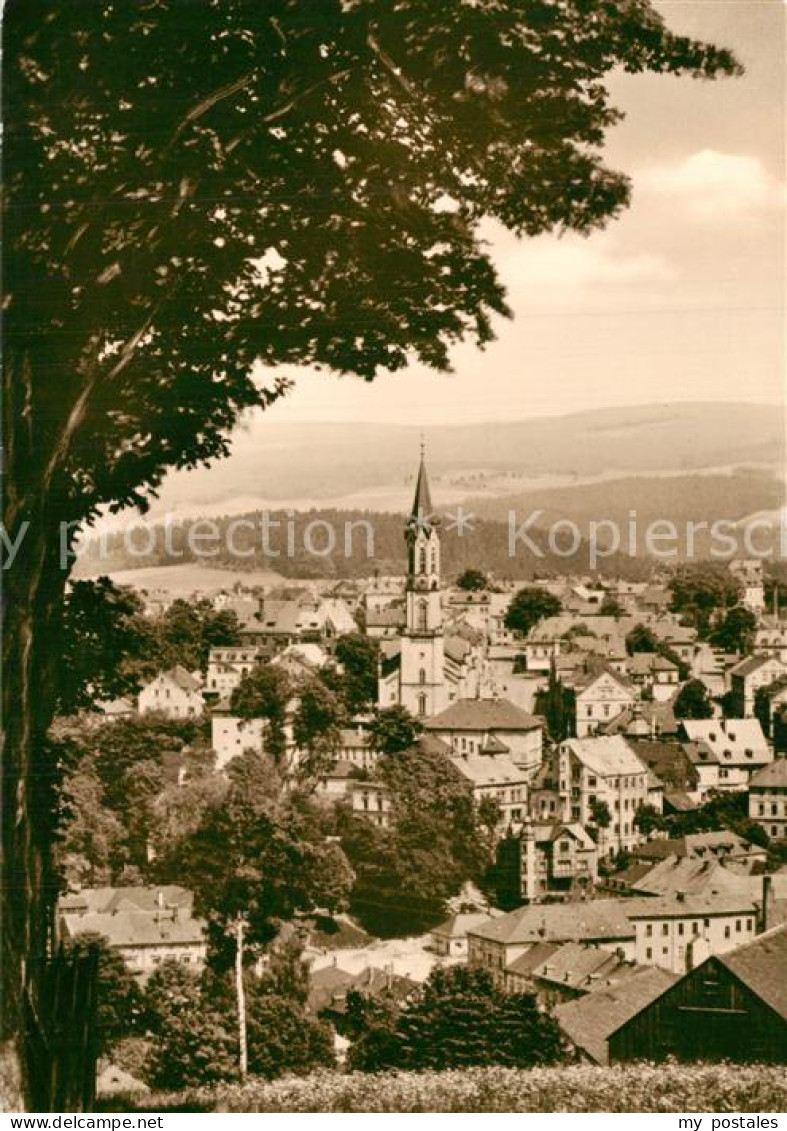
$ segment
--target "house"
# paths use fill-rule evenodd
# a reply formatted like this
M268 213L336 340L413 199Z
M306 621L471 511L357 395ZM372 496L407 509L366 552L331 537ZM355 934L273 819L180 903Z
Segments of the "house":
M614 1062L629 1061L661 1062L668 1058L684 1061L787 1064L787 925L782 925L723 954L710 956L673 985L667 987L618 1024L608 1036L609 1060Z
M677 690L680 681L678 665L656 652L651 653L641 652L630 657L627 662L626 672L632 684L639 689L640 694L645 691L658 701L665 702L672 698Z
M457 770L469 782L475 802L479 803L486 797L496 801L500 811L500 828L521 821L527 810L529 771L516 764L504 750L487 749L483 754L466 752L458 754L446 746L446 751Z
M543 725L540 720L517 707L505 698L486 699L461 699L426 721L424 726L427 733L436 736L449 746L455 756L476 754L492 756L507 755L516 765L529 771L536 769L542 762L543 736Z
M563 1033L578 1054L585 1060L601 1065L609 1063L611 1053L608 1044L611 1036L633 1017L637 1016L678 981L676 976L657 968L651 968L612 986L602 988L577 1000L557 1005L554 1016Z
M535 820L560 820L585 826L594 825L598 827L598 848L601 855L633 847L641 837L633 824L637 810L648 801L648 771L629 744L620 735L566 740L553 751L535 778L531 790L531 812ZM609 814L608 824L598 820L600 806L605 806Z
M641 700L607 723L600 723L597 728L597 735L606 735L621 734L628 739L642 740L646 739L666 741L673 739L677 736L679 724L675 717L671 701L663 701Z
M57 903L58 938L66 943L83 934L95 934L104 938L110 946L117 951L133 974L146 977L163 961L173 960L198 970L204 966L207 950L206 924L192 914L193 897L189 891L175 885L158 888L120 888L90 889L62 897Z
M488 921L491 916L486 912L475 912L471 913L459 913L452 915L444 922L431 931L431 947L434 952L442 957L461 959L466 959L468 955L468 932L478 926Z
M384 639L398 637L405 625L406 615L403 601L393 605L379 609L368 609L365 614L364 626L366 635L373 639Z
M767 724L770 737L777 743L777 719L787 707L787 674L759 689L755 694L765 698L767 705ZM762 715L757 715L764 721Z
M468 963L488 969L502 985L507 967L537 943L579 941L592 945L605 945L614 949L620 947L626 958L634 959L637 932L626 914L626 900L601 899L562 904L531 904L497 918L489 919L468 932Z
M764 618L756 629L754 639L754 653L764 655L775 658L787 666L787 621L773 618Z
M595 884L598 876L598 853L596 843L581 824L553 821L533 823L529 818L524 823L519 833L508 840L499 854L499 867L511 869L510 889L513 895L525 901L535 901L550 893L562 892L567 893L578 887L588 890Z
M713 860L738 866L750 872L752 865L765 862L767 854L764 848L727 829L688 834L677 838L659 838L644 842L632 849L632 856L637 861L659 862L671 856L699 860Z
M730 562L730 571L737 579L741 587L740 601L743 606L759 616L765 609L765 597L763 561L759 559L737 559Z
M710 954L721 954L755 936L757 923L757 909L747 896L712 890L696 893L677 892L671 895L639 898L627 901L626 912L635 929L636 939L635 959L641 964L654 965L681 975Z
M730 671L731 689L742 710L744 717L751 717L754 713L755 697L758 689L764 688L787 675L787 665L774 655L765 654L748 656L735 665Z
M699 775L693 763L680 743L666 740L656 741L632 736L627 730L626 738L639 759L662 784L666 791L681 791L692 792L698 788Z
M351 728L341 728L339 741L338 758L351 763L359 769L369 770L374 767L378 759L378 752L372 749L369 732L359 725Z
M749 782L749 817L760 824L772 839L781 839L787 837L787 758L781 758L754 773Z
M242 680L243 676L257 666L260 659L259 650L254 646L210 648L205 686L205 694L218 699L229 697Z
M264 740L266 720L259 718L246 719L236 715L231 708L229 701L225 699L215 706L211 715L211 745L216 754L216 769L220 770L232 759L250 750L260 754L264 751Z
M619 983L648 969L629 961L619 952L603 947L570 942L562 945L553 953L531 968L529 989L536 994L541 1004L550 1009L563 1002L580 998L607 986ZM514 972L517 968L516 961L510 969ZM512 984L509 978L506 985Z
M662 617L648 624L653 633L660 642L665 645L685 663L691 665L696 651L697 629L690 626L681 625L671 617Z
M739 790L746 789L753 774L773 761L773 753L766 740L759 720L755 718L735 719L682 720L680 730L686 742L684 749L700 775L699 791L704 792L709 788L723 790Z
M553 662L577 646L577 639L586 640L588 650L594 650L591 645L593 640L600 652L625 664L625 636L636 624L635 618L591 615L586 617L565 613L541 621L531 629L524 643L527 670L548 673Z
M388 827L390 820L391 799L388 787L381 781L370 779L366 780L350 779L348 783L353 814L364 817L379 827Z
M144 686L138 696L138 706L140 713L161 712L171 718L182 718L197 717L202 714L204 706L201 680L181 666L177 666L158 675Z
M582 678L575 687L576 713L576 734L578 738L585 738L596 733L600 725L608 723L618 717L624 711L632 708L637 699L637 692L627 677L611 670L607 669L594 674L590 674Z

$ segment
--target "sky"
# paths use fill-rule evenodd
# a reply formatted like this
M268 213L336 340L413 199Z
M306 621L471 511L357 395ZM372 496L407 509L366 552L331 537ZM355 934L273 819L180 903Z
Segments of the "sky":
M523 419L624 405L716 400L784 404L785 398L785 123L787 52L785 0L657 0L656 6L674 30L732 48L746 69L745 77L709 82L664 76L610 76L611 91L627 119L608 133L606 162L633 177L633 206L607 229L588 238L551 236L519 241L498 227L485 230L515 318L496 322L497 340L483 352L466 343L452 351L454 374L440 375L419 366L367 383L351 378L297 371L295 389L249 428L308 421L378 421L423 425Z

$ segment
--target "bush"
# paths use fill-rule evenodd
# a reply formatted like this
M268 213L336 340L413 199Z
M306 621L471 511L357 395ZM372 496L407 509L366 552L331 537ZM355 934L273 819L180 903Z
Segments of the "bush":
M335 1112L346 1113L393 1112L699 1112L730 1113L785 1110L787 1091L782 1066L699 1066L638 1064L603 1068L589 1065L525 1070L498 1068L463 1069L444 1072L363 1074L318 1073L303 1079L290 1077L272 1083L254 1082L165 1096L153 1094L134 1098L124 1105L121 1097L107 1097L106 1108L114 1112Z

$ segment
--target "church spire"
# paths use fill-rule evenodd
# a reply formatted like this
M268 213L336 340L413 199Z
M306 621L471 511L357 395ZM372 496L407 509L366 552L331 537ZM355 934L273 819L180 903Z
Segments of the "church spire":
M425 443L422 435L420 446L421 454L414 498L408 525L416 525L422 528L427 528L437 524L437 519L432 514L432 503L425 459Z

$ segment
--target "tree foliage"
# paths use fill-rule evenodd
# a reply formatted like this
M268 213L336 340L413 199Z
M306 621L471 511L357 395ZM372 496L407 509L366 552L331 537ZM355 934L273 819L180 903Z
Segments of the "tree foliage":
M111 947L104 937L93 932L84 932L74 936L66 945L66 951L76 956L92 954L97 955L97 1022L100 1053L107 1055L118 1041L139 1031L144 1019L144 999L138 983L117 951Z
M726 612L722 620L710 633L708 639L711 644L728 652L739 653L744 653L750 650L754 637L754 633L757 626L757 618L750 610L742 606L737 605Z
M468 592L478 592L483 591L488 588L488 580L485 574L480 569L471 567L466 569L458 576L455 584L458 589Z
M560 1062L565 1055L560 1031L555 1021L540 1009L533 994L507 994L495 986L490 973L483 969L464 966L436 968L421 989L396 1014L388 1007L355 1008L356 1037L349 1056L351 1066L367 1071L395 1068L421 1070L441 1070L484 1065L498 1065L521 1068Z
M725 564L717 562L691 563L677 570L670 580L671 602L672 611L679 613L698 629L700 636L704 637L708 634L714 615L729 609L737 604L741 593L741 585Z
M266 719L265 748L273 757L282 760L286 749L286 736L285 727L288 705L293 692L292 682L283 668L270 664L260 664L244 674L239 685L233 690L230 700L232 712L244 719Z
M679 691L673 703L673 712L676 719L705 719L713 717L714 709L709 692L705 684L700 679L692 679L683 685Z
M371 749L383 755L394 755L410 749L414 746L422 730L421 722L401 704L376 710L369 728Z
M508 629L524 636L540 621L549 617L558 615L561 611L562 605L558 598L542 588L534 587L527 587L518 591L511 602L505 616L505 624Z

